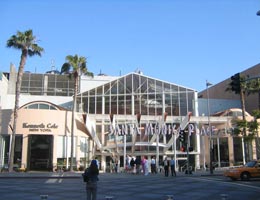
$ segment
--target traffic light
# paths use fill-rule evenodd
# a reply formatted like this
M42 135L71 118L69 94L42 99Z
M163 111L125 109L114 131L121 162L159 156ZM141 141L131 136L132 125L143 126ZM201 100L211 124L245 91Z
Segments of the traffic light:
M230 84L231 88L231 90L235 92L236 94L240 94L241 88L241 80L240 73L238 73L236 74L232 76L231 75L231 80L232 80Z
M185 152L186 150L185 146L182 146L180 149L181 152Z
M184 142L185 138L185 134L184 136L185 132L184 130L180 130L179 134L179 138L180 142Z

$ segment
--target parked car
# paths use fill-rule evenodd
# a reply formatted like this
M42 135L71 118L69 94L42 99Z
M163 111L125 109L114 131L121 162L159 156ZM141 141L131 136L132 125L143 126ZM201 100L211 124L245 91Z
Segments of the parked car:
M224 176L231 178L233 180L235 180L240 179L246 181L244 180L249 180L252 178L260 178L260 160L255 160L248 162L244 165L242 166L234 167L230 168L224 172Z

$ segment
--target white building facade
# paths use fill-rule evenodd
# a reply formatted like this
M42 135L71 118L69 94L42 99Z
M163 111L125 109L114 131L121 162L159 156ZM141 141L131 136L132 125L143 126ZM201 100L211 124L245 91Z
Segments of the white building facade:
M131 157L138 159L145 157L149 160L155 156L157 168L165 157L174 158L176 162L176 170L185 170L188 164L194 170L206 168L210 161L209 148L209 140L213 140L214 152L213 160L220 168L222 160L230 165L242 160L239 155L237 161L234 152L241 154L241 139L233 137L230 132L232 117L228 116L199 116L198 97L196 90L149 77L139 73L131 73L120 77L98 76L92 77L81 77L79 92L77 96L77 111L74 123L75 131L73 165L78 169L86 166L92 158L100 159L100 169L104 171L112 171L116 163L123 170L126 166L126 158ZM56 170L60 167L67 169L70 163L71 131L71 108L74 82L65 75L49 74L36 74L24 73L20 98L20 116L18 120L16 152L15 162L18 166L32 170L43 169ZM14 87L17 73L11 68L7 78L3 73L1 77L0 106L1 110L0 125L0 167L7 165L11 131L9 124L12 124L12 112L14 105ZM179 139L180 129L185 131L184 142ZM43 157L35 158L34 154L39 154L42 152Z

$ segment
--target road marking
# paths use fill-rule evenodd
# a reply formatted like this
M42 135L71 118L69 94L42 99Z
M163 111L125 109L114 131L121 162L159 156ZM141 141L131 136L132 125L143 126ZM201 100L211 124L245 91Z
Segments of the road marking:
M56 183L57 181L57 179L49 179L45 182L48 183Z
M215 182L216 180L225 184L230 185L234 185L241 186L249 188L258 190L259 192L260 186L255 186L244 184L239 183L235 182L227 182L222 179L212 178L208 178L202 177L204 178L200 177L201 178L196 177L192 177L190 178L199 179L204 181L208 181Z

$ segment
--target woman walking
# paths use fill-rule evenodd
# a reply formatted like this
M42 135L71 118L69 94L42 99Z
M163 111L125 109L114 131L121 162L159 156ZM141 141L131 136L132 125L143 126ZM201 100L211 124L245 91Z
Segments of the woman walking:
M88 178L88 182L87 180L86 184L87 200L96 200L97 198L97 182L99 179L98 180L99 171L96 160L92 160L90 166L90 167L85 170L85 173Z

